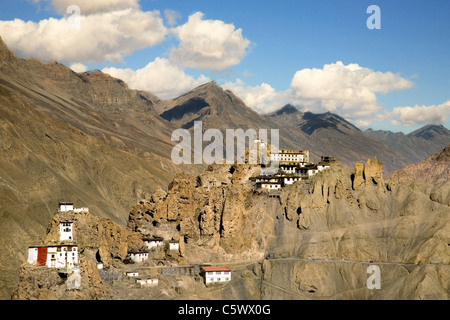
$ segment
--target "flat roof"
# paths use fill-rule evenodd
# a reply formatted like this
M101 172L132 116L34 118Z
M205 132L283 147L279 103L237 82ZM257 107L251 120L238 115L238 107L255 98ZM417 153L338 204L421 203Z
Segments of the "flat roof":
M146 241L161 241L165 240L161 237L143 237L143 239L141 240Z
M209 267L205 266L201 268L203 269L203 270L207 272L214 272L221 271L230 272L231 270L230 268L226 267Z

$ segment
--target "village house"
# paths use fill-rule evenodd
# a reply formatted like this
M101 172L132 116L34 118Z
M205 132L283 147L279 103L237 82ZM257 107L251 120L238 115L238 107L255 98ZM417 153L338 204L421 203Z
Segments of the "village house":
M136 283L140 284L141 286L142 287L157 286L159 282L160 281L156 278L148 277L141 277L143 278L138 278L136 279Z
M279 164L286 163L308 163L309 161L309 151L307 150L300 150L284 149L280 149L279 152L275 152L270 154L270 161L275 161L281 163Z
M73 267L78 264L78 246L74 245L53 245L49 246L30 246L28 250L28 257L27 262L32 265L37 266L46 266L49 268L69 268Z
M64 212L73 211L74 207L72 202L59 202L59 210L60 212Z
M136 263L140 263L145 261L148 260L149 255L148 252L142 251L138 251L140 252L129 252L129 256L132 261Z
M206 285L216 283L221 283L231 281L231 269L227 267L219 267L205 266L201 268L201 274L204 278L205 282Z
M59 202L58 209L59 213L70 212L78 213L83 212L89 212L89 208L85 207L79 208L74 208L73 202Z
M175 240L170 240L169 243L169 250L172 251L179 251L179 242Z
M254 180L256 183L256 187L259 188L271 190L278 190L282 188L283 187L282 180L280 180L280 177L276 176L265 176L261 176L251 177L250 180Z
M163 247L163 238L159 237L155 237L151 238L144 238L143 240L148 250L149 249L155 249L159 247Z
M60 223L60 241L72 241L73 239L73 222L71 221L65 221Z
M139 272L135 271L129 271L131 272L126 272L126 276L129 277L137 277L139 276Z
M294 175L292 176L284 176L282 177L283 181L283 182L284 185L288 185L292 184L297 181L300 181L302 177Z

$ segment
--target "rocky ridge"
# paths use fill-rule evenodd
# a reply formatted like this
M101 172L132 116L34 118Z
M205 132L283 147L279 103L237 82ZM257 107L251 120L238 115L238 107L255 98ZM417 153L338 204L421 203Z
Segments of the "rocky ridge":
M430 156L426 159L420 162L396 171L388 175L385 179L396 181L414 181L416 180L431 183L438 183L445 182L450 180L450 144L442 150Z
M131 210L126 230L99 218L88 219L89 223L83 223L84 215L78 216L79 225L89 226L81 237L102 249L100 255L106 266L123 271L125 248L140 247L142 237L162 237L167 240L176 240L180 245L180 253L166 260L166 265L218 264L231 266L234 279L229 283L212 289L204 286L198 277L169 277L159 274L161 285L148 291L125 285L123 278L113 282L99 281L111 295L99 295L95 298L145 298L250 299L448 299L450 272L449 268L450 214L449 204L443 195L448 194L450 185L444 182L431 185L385 182L381 173L383 164L374 158L364 163L356 163L353 170L338 163L311 178L283 188L278 197L270 197L268 191L255 190L248 182L248 177L259 174L258 166L242 165L213 165L198 176L177 175L169 186L168 191L158 188L149 199L141 201ZM373 263L381 268L381 290L370 290L366 285L367 269ZM42 292L32 297L56 297L35 287L31 290L28 272L24 269L16 298L26 298L21 290ZM46 241L50 241L56 237L50 226ZM51 221L53 226L58 224L58 219ZM78 297L91 298L88 293ZM62 293L61 298L68 297Z

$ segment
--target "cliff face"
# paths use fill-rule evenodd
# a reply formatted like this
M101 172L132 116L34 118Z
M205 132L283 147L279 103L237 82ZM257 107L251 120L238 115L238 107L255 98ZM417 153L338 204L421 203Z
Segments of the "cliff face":
M79 244L83 249L80 272L92 282L86 283L86 289L78 292L78 298L137 299L197 298L206 299L448 299L450 272L449 268L450 212L446 196L449 192L449 183L429 185L385 183L382 174L382 163L371 158L367 163L357 163L354 171L338 163L307 180L298 182L284 188L278 198L269 196L268 192L254 190L248 183L248 177L259 174L258 166L240 165L213 165L197 177L178 174L169 186L168 191L157 189L149 199L138 203L130 212L126 230L102 218L94 218L87 214L74 215ZM208 289L197 275L181 277L163 275L156 260L148 270L156 272L161 284L151 289L140 289L123 279L111 282L96 279L98 272L92 263L100 259L108 269L122 272L128 268L124 263L126 251L143 248L142 237L156 237L178 241L180 251L165 258L154 258L173 266L196 264L227 264L232 270L232 282ZM48 272L22 267L21 280L15 298L22 299L47 297L64 299L73 295L62 283L50 290L49 285L61 281L54 275L45 280L34 274ZM368 269L373 264L380 268L381 288L372 290L367 287ZM46 241L54 241L61 216L56 214L49 227ZM98 254L88 250L93 247L98 248ZM96 276L88 276L91 270ZM95 288L103 288L101 293Z
M279 209L278 201L274 199L269 199L266 195L254 192L252 187L245 184L251 175L259 172L259 168L255 166L240 165L234 166L224 166L214 165L198 177L188 177L183 174L177 175L169 186L168 194L158 190L148 202L140 204L132 210L128 223L128 227L141 233L179 241L183 246L182 254L184 259L190 263L202 263L208 260L219 261L242 260L249 260L262 258L270 238L273 221L273 211Z
M144 206L136 207L130 216L128 227L155 235L164 235L160 230L179 230L180 238L185 241L184 258L186 262L228 261L232 264L239 260L258 260L251 269L241 270L239 288L233 287L242 299L250 295L265 299L322 299L326 298L355 299L447 299L450 257L448 244L450 237L448 201L444 195L448 194L450 185L445 182L431 186L385 183L381 173L383 165L376 159L370 159L366 164L357 163L354 171L338 164L309 179L284 188L279 199L269 198L265 192L258 193L243 185L230 183L233 169L228 167L211 168L197 179L179 176L171 184L168 194L158 193ZM371 290L366 287L367 269L373 263L381 268L382 290ZM224 288L221 298L237 298ZM213 177L229 184L212 186Z
M449 263L450 211L445 198L437 195L448 194L450 185L445 183L425 187L420 185L391 184L386 187L381 178L381 167L375 159L363 166L357 163L355 171L336 166L311 179L308 183L297 183L283 191L281 198L284 219L279 215L274 226L274 237L267 250L270 259L264 260L262 290L264 298L308 299L325 298L352 299L448 299L448 281L450 277ZM367 269L371 264L378 265L381 270L381 290L370 290L366 287Z

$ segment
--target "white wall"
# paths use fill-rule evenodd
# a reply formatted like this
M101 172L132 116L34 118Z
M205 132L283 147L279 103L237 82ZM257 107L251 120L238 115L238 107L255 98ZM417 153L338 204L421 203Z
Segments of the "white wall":
M71 240L73 240L73 223L71 222L61 222L60 225L60 241Z
M29 248L28 253L28 257L27 262L31 264L34 264L37 260L38 253L38 249L36 248Z
M73 204L71 205L60 205L60 210L64 212L67 211L72 211L74 209Z
M206 272L206 274L205 279L206 283L219 282L227 282L231 280L231 272L229 271L216 271L212 272Z

